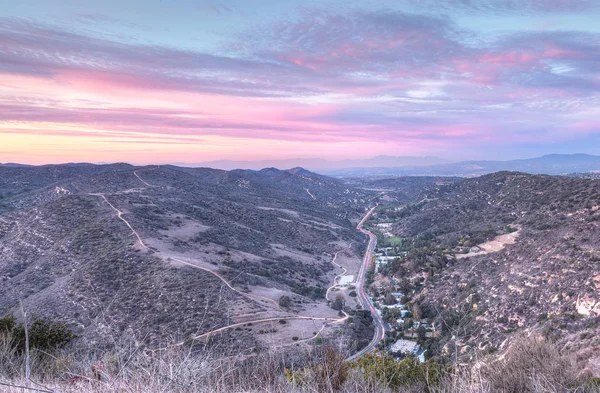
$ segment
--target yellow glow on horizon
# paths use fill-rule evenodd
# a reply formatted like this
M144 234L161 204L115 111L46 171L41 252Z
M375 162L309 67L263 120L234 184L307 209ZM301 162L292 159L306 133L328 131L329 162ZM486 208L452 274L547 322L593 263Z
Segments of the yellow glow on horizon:
M27 164L40 164L74 162L128 162L134 164L191 163L189 164L222 159L249 161L253 160L322 157L333 159L341 158L351 151L367 152L372 149L381 149L381 145L374 143L343 142L324 145L318 142L291 141L206 135L200 136L180 136L145 134L126 134L119 132L112 134L108 131L73 127L81 132L77 134L60 135L53 128L65 130L54 123L51 132L45 133L36 126L28 130L24 124L19 128L8 129L5 124L0 124L0 162L15 162Z

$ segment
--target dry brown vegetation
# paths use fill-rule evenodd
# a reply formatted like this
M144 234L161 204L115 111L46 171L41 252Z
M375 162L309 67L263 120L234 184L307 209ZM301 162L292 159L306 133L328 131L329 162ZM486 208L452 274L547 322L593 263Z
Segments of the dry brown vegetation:
M177 393L230 392L338 392L342 393L359 392L504 393L572 392L583 393L600 392L598 380L579 372L569 358L560 353L553 343L537 337L525 337L516 342L502 355L485 357L475 364L459 366L430 363L421 364L410 358L399 362L383 356L369 356L354 363L345 363L343 355L329 347L306 356L306 367L289 368L289 361L280 355L265 353L245 358L214 358L211 351L194 351L181 348L165 351L153 352L125 343L119 346L119 350L99 355L72 349L51 354L32 352L32 375L29 382L24 375L25 357L10 345L9 337L4 336L0 341L0 382L16 386L25 386L42 391L60 393L137 393L154 392ZM1 391L9 393L24 392L24 388L2 385Z

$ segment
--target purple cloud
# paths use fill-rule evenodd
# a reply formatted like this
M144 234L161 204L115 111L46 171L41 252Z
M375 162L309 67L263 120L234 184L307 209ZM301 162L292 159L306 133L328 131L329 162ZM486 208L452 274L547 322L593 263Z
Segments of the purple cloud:
M415 6L422 7L429 7L436 10L453 11L463 11L477 13L488 14L528 13L535 14L539 13L544 14L600 10L600 3L594 0L445 0L441 2L433 0L410 0Z
M189 110L189 98L181 109L174 109L136 108L129 102L118 103L121 107L93 109L94 102L47 102L29 95L0 97L0 115L4 121L88 124L130 136L144 133L158 135L215 135L272 139L315 141L368 140L457 142L462 144L499 141L557 138L572 124L571 114L591 112L596 108L600 81L600 34L550 31L509 34L485 43L474 41L472 33L461 29L449 18L410 14L388 10L336 13L320 10L304 10L297 18L248 32L224 49L221 55L154 45L144 45L97 38L28 20L0 19L0 74L15 76L34 76L59 85L73 85L83 80L90 92L112 94L112 90L137 92L142 102L146 94L163 93L165 102L178 102L180 95L195 94L204 97L195 110ZM217 113L204 96L229 97ZM594 122L577 122L580 132L598 132ZM516 3L507 1L493 4L508 9ZM543 3L529 1L529 8L541 9ZM451 4L467 6L472 2L455 0ZM560 5L543 2L547 10ZM249 106L242 114L237 110L239 105Z

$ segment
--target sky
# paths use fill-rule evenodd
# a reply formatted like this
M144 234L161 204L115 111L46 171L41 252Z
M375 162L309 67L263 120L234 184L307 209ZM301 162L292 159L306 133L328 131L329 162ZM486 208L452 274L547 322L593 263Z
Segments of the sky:
M600 0L374 0L370 1L304 0L240 0L218 1L190 0L0 0L0 162L41 163L82 162L128 162L136 164L195 163L216 160L270 160L302 158L337 160L378 156L435 156L450 160L527 158L552 153L600 153Z

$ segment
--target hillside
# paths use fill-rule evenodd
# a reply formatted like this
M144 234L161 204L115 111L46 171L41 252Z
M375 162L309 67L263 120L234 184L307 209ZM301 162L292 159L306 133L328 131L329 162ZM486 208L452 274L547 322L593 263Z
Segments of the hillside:
M238 352L280 344L292 345L299 338L308 338L319 332L330 335L353 319L341 320L336 311L327 306L325 292L339 272L331 262L335 253L343 250L348 262L358 265L365 237L353 227L373 193L350 188L338 181L303 170L223 171L203 168L153 167L138 168L122 164L110 165L76 165L29 167L1 167L0 198L0 311L14 311L20 300L29 312L67 323L84 343L108 347L124 337L154 346L176 343L232 325L249 323L242 329L225 329L213 336L224 354L230 348ZM282 295L291 298L284 308L278 304Z
M418 202L395 208L393 204L384 205L380 214L393 210L398 218L392 232L404 238L409 256L389 269L391 275L415 291L410 305L439 328L440 337L432 345L432 351L441 355L473 355L476 349L489 351L506 349L515 333L537 331L554 340L569 353L576 353L583 367L590 359L598 357L598 323L600 315L600 275L600 184L599 180L533 175L510 172L501 172L428 190Z

